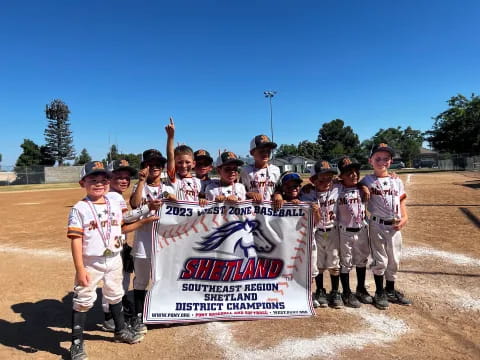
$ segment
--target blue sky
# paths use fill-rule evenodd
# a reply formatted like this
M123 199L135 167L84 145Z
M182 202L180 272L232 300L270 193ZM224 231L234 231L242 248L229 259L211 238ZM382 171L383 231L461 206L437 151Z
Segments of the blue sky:
M381 128L408 126L424 131L433 127L433 117L447 108L446 101L453 95L479 93L480 79L479 65L480 51L478 19L480 2L476 1L312 1L139 1L107 0L101 1L3 1L0 11L0 114L1 124L0 151L3 155L2 165L13 165L21 152L20 145L26 137L40 145L44 144L43 132L47 124L44 112L45 105L55 98L62 98L71 109L71 128L77 153L85 147L94 159L104 158L111 143L117 143L120 151L138 153L153 146L165 152L165 126L172 115L176 121L177 140L198 149L202 147L215 154L224 147L243 156L248 153L249 142L254 135L264 133L270 136L270 113L268 101L263 95L264 90L278 90L273 102L274 140L278 143L298 144L302 140L315 141L322 123L341 117L364 141Z

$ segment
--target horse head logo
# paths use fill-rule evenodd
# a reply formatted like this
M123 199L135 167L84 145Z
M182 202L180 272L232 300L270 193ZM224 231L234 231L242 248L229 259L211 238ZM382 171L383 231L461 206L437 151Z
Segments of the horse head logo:
M257 256L257 252L269 253L273 250L274 246L263 234L260 228L260 223L256 220L247 220L243 221L232 221L217 228L212 233L204 237L203 236L204 241L199 242L200 247L196 249L205 252L214 250L216 249L225 253L234 254L237 249L243 250L243 256L248 258Z

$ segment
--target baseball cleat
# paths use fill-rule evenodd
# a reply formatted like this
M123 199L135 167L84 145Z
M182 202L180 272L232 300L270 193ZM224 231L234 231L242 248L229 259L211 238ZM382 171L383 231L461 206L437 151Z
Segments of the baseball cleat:
M357 289L356 293L355 294L357 298L361 303L366 304L371 304L373 303L373 299L372 297L365 288L361 289Z
M323 287L322 289L317 289L316 293L315 291L315 296L314 298L317 302L320 305L317 307L321 307L323 308L328 307L328 303L326 291Z
M113 318L112 319L106 320L105 320L101 326L102 330L108 332L114 332L115 330L115 324Z
M385 310L389 307L389 303L385 292L383 291L380 293L376 292L373 299L373 303L376 308L381 310Z
M145 335L137 333L129 326L125 325L125 326L121 331L117 332L115 332L114 339L115 342L121 342L125 343L132 344L138 343L143 340L144 336Z
M333 308L338 309L343 307L343 302L341 294L337 291L331 291L331 293L329 295L329 303L328 305Z
M88 357L85 351L84 346L84 342L79 339L75 339L72 343L72 344L70 348L70 352L71 360L88 360Z
M396 290L392 290L394 291L386 291L386 296L389 302L401 305L408 306L412 305L412 301L406 298L403 293L400 292Z
M342 295L342 299L345 306L355 308L359 308L361 307L361 303L360 302L355 295L356 294L350 293L352 292L346 293L344 292Z
M130 325L131 327L136 333L141 334L146 334L148 330L145 324L143 323L142 318L142 314L138 314L137 316L133 316L130 321Z

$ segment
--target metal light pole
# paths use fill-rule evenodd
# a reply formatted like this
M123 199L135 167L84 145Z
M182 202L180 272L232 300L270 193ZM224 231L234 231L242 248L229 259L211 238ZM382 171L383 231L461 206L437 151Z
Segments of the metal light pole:
M272 100L273 96L278 92L271 90L266 90L268 91L264 91L264 93L265 97L269 98L270 108L270 117L271 135L271 139L272 143L274 141L273 124L273 117L272 104Z

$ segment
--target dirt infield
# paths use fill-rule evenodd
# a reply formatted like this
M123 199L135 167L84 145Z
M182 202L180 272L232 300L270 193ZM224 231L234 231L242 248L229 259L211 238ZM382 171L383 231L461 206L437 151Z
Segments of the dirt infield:
M85 337L89 359L181 359L194 357L200 359L301 359L346 358L365 359L478 359L480 352L480 173L455 173L415 174L400 175L406 184L410 222L404 231L404 250L398 285L415 302L412 307L391 306L386 312L365 305L360 309L317 309L317 316L305 319L217 322L167 327L151 327L143 343L135 345L116 344L111 341L112 335L101 331L97 325L104 319L99 304L90 312ZM66 235L66 219L71 206L84 195L81 189L52 191L18 192L0 193L2 228L0 235L0 359L49 359L68 358L71 299L74 270ZM373 293L373 277L369 272L366 281Z

